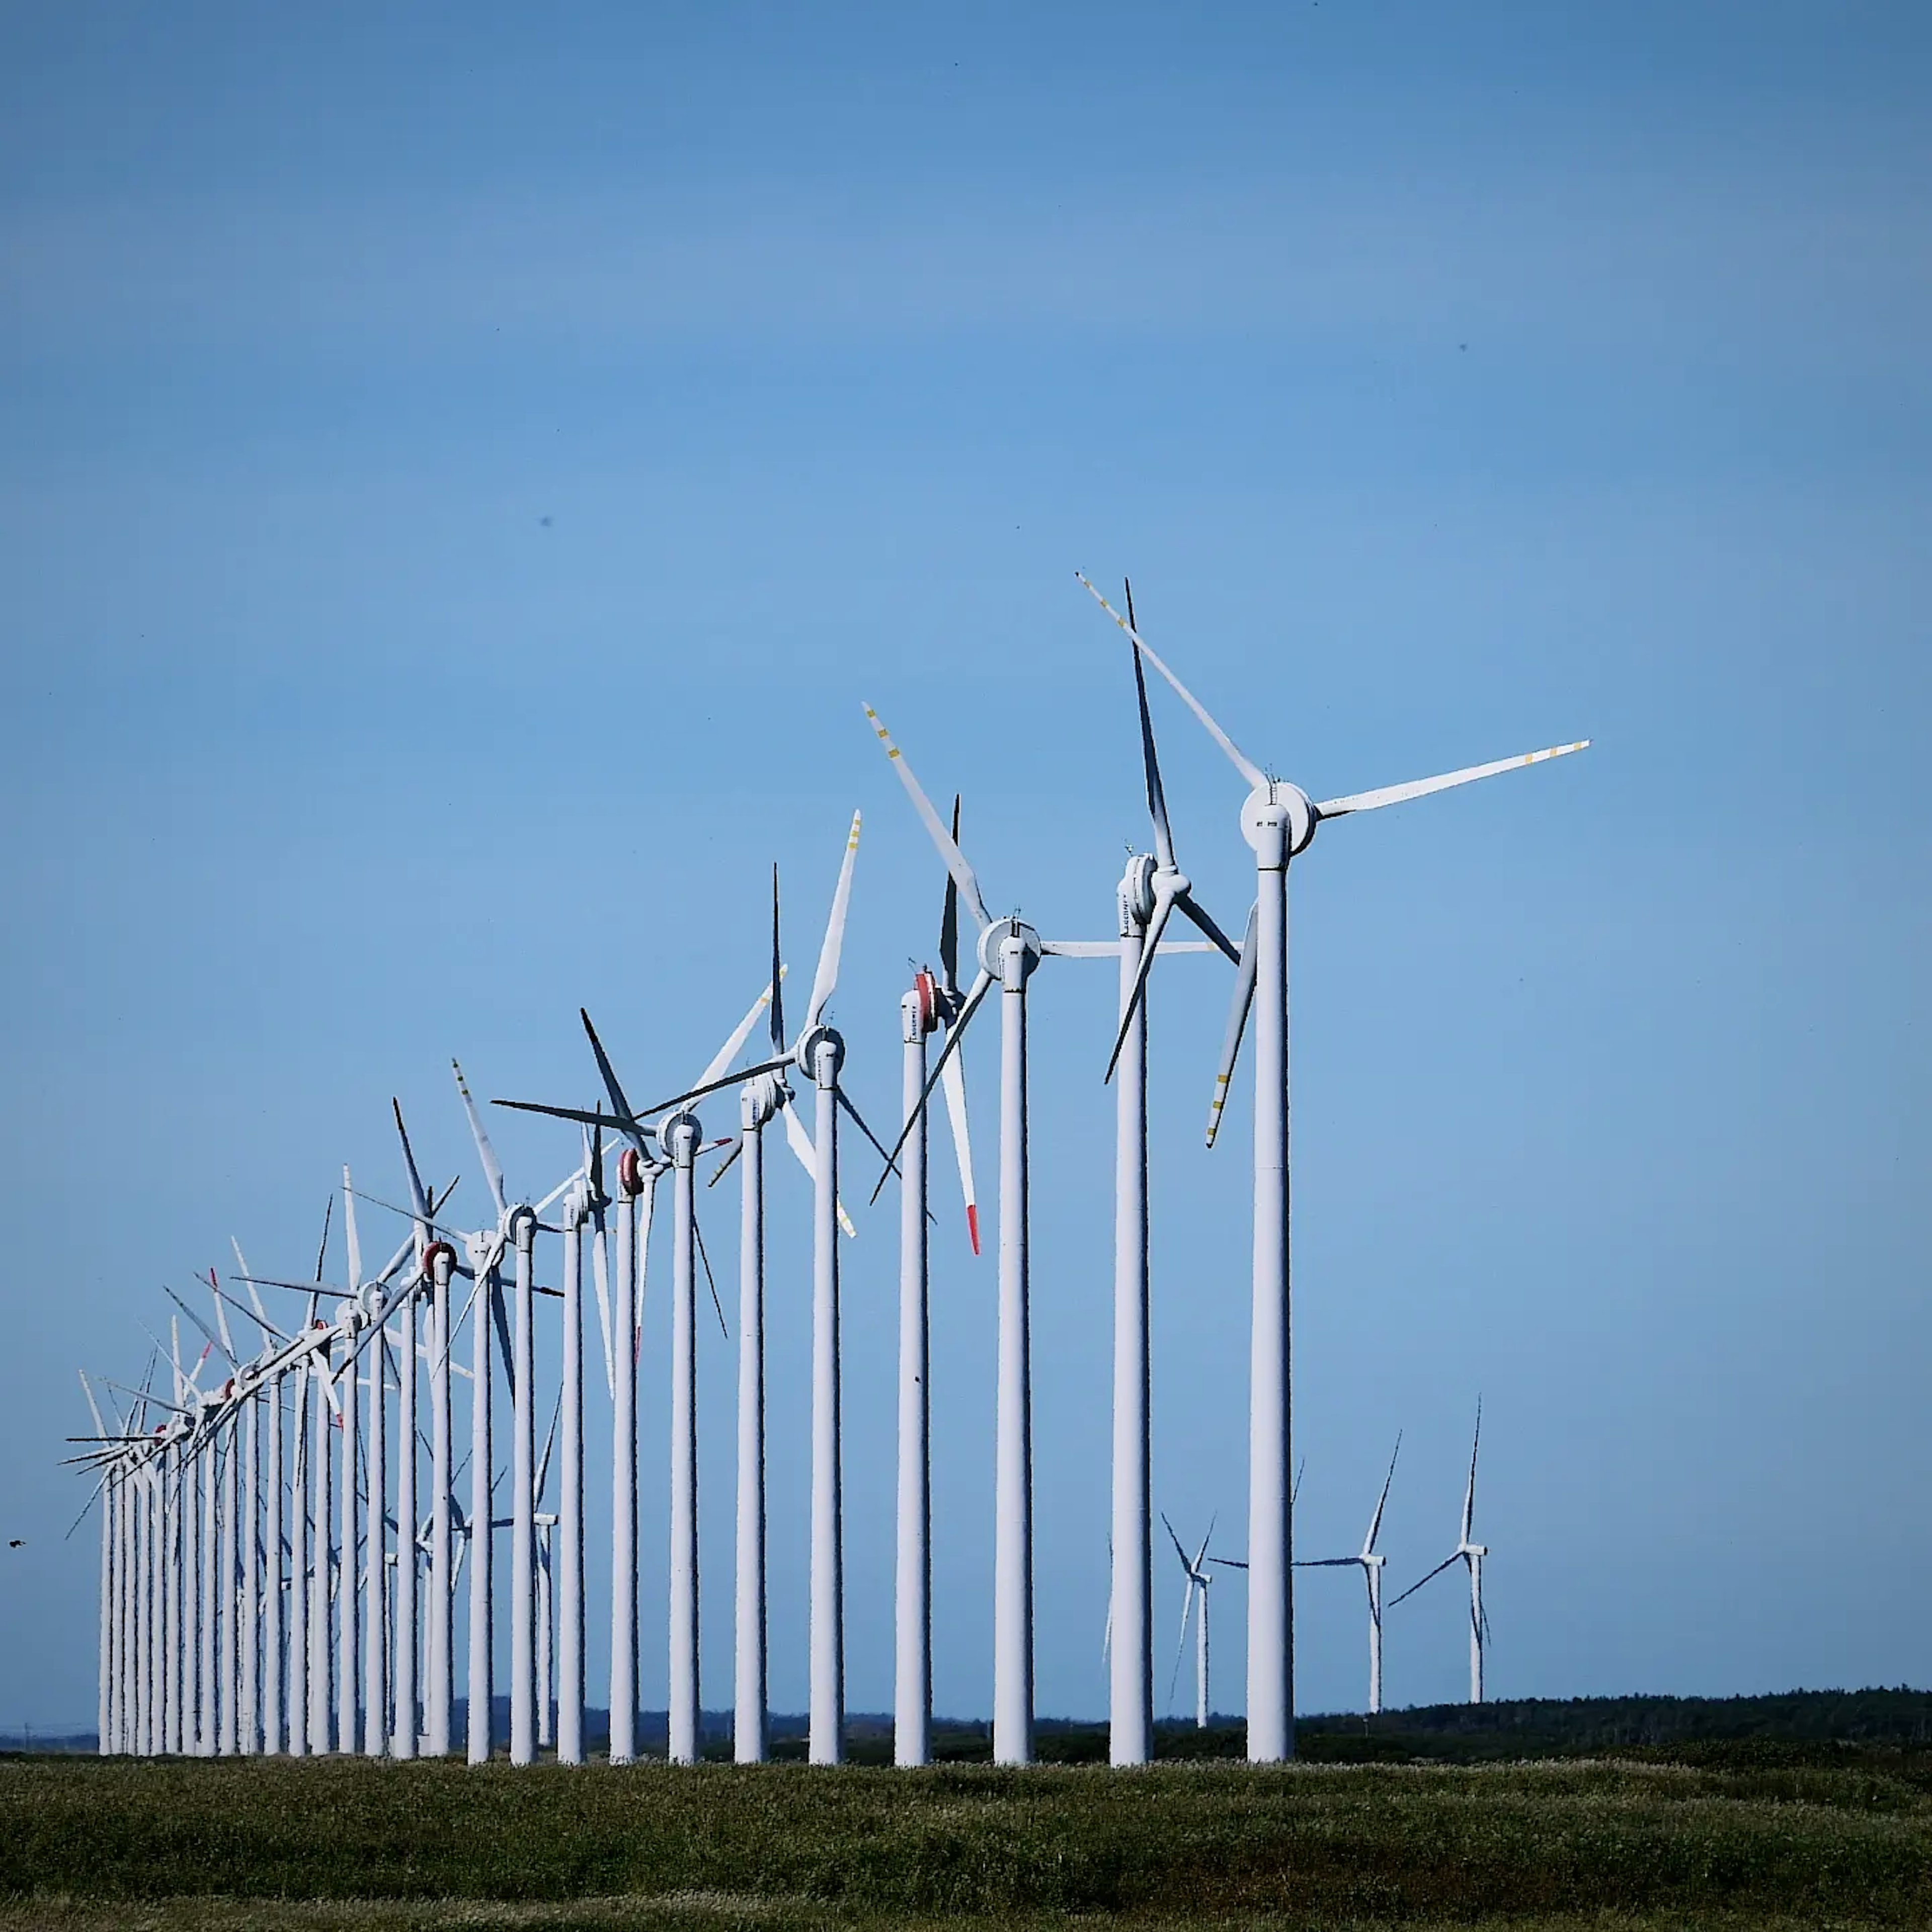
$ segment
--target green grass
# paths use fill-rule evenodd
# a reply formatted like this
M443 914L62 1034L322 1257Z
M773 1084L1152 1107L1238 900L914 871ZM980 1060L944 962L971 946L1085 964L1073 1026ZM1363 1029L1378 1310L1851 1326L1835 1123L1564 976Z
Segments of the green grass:
M911 1774L863 1768L466 1768L354 1761L134 1762L53 1757L0 1761L0 1928L128 1927L765 1927L981 1923L1048 1927L1088 1915L1127 1916L1136 1927L1265 1922L1309 1927L1476 1924L1640 1932L1677 1927L1932 1924L1932 1769L1917 1755L1811 1750L1776 1764L1709 1754L1699 1764L1612 1760L1462 1766L1164 1765L1129 1774L1076 1766L1015 1772L967 1766Z

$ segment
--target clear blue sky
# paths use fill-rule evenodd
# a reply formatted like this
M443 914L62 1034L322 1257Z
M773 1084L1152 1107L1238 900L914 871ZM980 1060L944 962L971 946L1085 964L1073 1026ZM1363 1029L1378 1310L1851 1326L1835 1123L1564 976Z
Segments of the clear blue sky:
M866 810L846 970L850 1078L875 1117L895 1105L897 1000L908 954L930 954L940 875L858 706L874 701L935 791L961 787L981 874L1046 931L1104 936L1124 842L1146 840L1118 635L1072 577L1130 574L1150 636L1256 754L1322 796L1578 736L1585 758L1328 830L1294 884L1298 1448L1302 1547L1340 1554L1358 1538L1398 1428L1408 1431L1384 1544L1399 1588L1450 1546L1477 1392L1498 1695L1928 1680L1928 27L1906 5L9 9L0 24L0 1164L10 1233L8 1344L0 1352L0 1729L92 1713L94 1546L58 1439L80 1431L77 1363L128 1380L161 1286L224 1261L232 1232L259 1266L299 1268L345 1160L379 1192L398 1185L388 1096L401 1096L426 1160L482 1198L447 1072L453 1052L480 1090L587 1095L587 1003L637 1091L678 1082L758 985L765 868L785 868L793 951L808 956L848 814ZM1110 1102L1107 968L1054 963L1036 1004L1040 1706L1104 1709ZM1198 960L1164 969L1156 991L1155 1497L1183 1528L1238 1554L1245 1504L1244 1129L1199 1150L1222 970ZM988 1708L992 1266L947 1227L935 1286L937 1702ZM894 1215L875 1210L847 1252L850 1701L888 1702ZM806 1251L798 1177L775 1171L772 1406L773 1694L804 1700ZM1229 922L1246 904L1238 788L1197 728L1156 691L1182 856ZM730 1353L714 1330L703 1355L706 1697L729 1698ZM656 1267L646 1336L644 1698L661 1703L665 1301ZM1358 1706L1364 1674L1358 1587L1318 1572L1301 1587L1300 1702ZM1462 1625L1448 1579L1390 1617L1388 1692L1397 1702L1460 1694ZM500 1124L512 1178L541 1192L574 1158L567 1137ZM1238 1704L1238 1582L1217 1591L1217 1704ZM992 1182L990 1030L970 1073ZM1159 1555L1162 1691L1178 1570ZM734 1209L707 1198L715 1258L728 1272Z

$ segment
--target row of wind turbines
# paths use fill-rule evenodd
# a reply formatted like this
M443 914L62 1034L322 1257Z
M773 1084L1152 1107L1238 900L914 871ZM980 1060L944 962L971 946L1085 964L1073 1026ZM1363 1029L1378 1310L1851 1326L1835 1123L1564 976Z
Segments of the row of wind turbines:
M512 1190L460 1068L455 1082L490 1196L484 1225L466 1231L449 1220L448 1200L424 1184L397 1106L409 1232L383 1266L364 1272L356 1203L344 1174L346 1280L254 1276L237 1251L228 1288L211 1271L212 1323L178 1298L139 1386L105 1382L108 1410L82 1375L95 1431L76 1460L98 1472L100 1504L100 1730L103 1750L409 1756L452 1750L458 1655L457 1605L466 1568L465 1750L472 1762L492 1755L495 1736L496 1531L508 1532L511 1761L585 1757L586 1469L584 1276L587 1250L611 1420L609 1755L614 1763L637 1755L639 1634L637 1402L646 1264L661 1184L668 1181L670 1226L668 1752L680 1763L700 1756L697 1339L701 1268L718 1300L697 1221L700 1168L715 1182L735 1165L740 1189L733 1754L740 1763L767 1756L764 1131L776 1121L809 1180L812 1276L808 1756L841 1762L845 1749L840 1292L842 1120L849 1120L884 1162L872 1198L896 1179L900 1192L895 1758L922 1764L932 1738L928 1295L929 1112L942 1096L954 1148L970 1243L980 1246L960 1044L996 991L1000 1022L992 1755L1016 1766L1034 1755L1031 1393L1029 1356L1028 985L1046 959L1113 959L1120 1024L1105 1074L1116 1089L1111 1591L1108 1635L1110 1759L1131 1766L1152 1755L1154 1694L1149 1450L1147 988L1156 960L1175 952L1222 955L1234 982L1205 1137L1211 1147L1251 1024L1254 1037L1254 1144L1247 1580L1247 1748L1262 1762L1293 1754L1286 910L1289 866L1327 821L1405 802L1585 748L1567 745L1317 804L1245 754L1137 631L1083 576L1079 580L1130 640L1153 852L1131 857L1117 888L1114 936L1051 939L1016 914L994 917L960 842L960 815L941 816L876 712L866 716L947 874L936 969L922 968L901 1000L902 1123L888 1148L860 1118L842 1078L846 1047L831 1024L861 818L855 813L802 1017L786 1021L776 872L762 987L720 1048L681 1090L634 1107L586 1011L580 1014L602 1096L591 1107L506 1100L496 1102L574 1124L576 1166L541 1198ZM1208 913L1178 862L1165 801L1143 666L1150 666L1196 716L1247 788L1239 826L1256 867L1256 900L1239 943ZM1469 1569L1472 1696L1481 1696L1481 1558L1471 1538L1474 1461L1456 1550ZM1372 1705L1380 1702L1378 1507L1362 1552L1370 1604ZM560 1317L554 1402L538 1390L538 1302L555 1300ZM1206 1543L1188 1570L1188 1610L1198 1599L1201 1715L1206 1716ZM736 1135L709 1138L699 1107L735 1099ZM556 1286L539 1286L539 1236L558 1240ZM508 1472L495 1459L500 1383L508 1395ZM458 1450L454 1380L467 1382L467 1449ZM184 1361L179 1322L205 1338L199 1361ZM268 1312L264 1288L296 1298L301 1312ZM256 1330L252 1354L237 1342L233 1316ZM765 1036L750 1064L736 1064L763 1020ZM962 909L974 928L963 984ZM1200 935L1166 936L1178 912Z

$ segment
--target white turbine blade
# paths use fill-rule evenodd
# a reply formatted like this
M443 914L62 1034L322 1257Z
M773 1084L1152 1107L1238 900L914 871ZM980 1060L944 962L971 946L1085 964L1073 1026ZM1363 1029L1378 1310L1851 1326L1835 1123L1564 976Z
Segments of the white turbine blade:
M1147 799L1154 834L1157 866L1164 872L1178 870L1160 776L1139 649L1130 644L1130 657L1135 677ZM1130 611L1128 626L1131 639L1132 621L1131 589L1127 592Z
M1364 1544L1361 1554L1364 1558L1373 1554L1400 1449L1402 1436L1399 1431L1394 1450L1376 1508Z
M593 1282L599 1318L608 1388L610 1398L614 1402L616 1372L613 1345L606 1231L599 1215L598 1225L594 1227L591 1245Z
M1251 909L1240 951L1239 965L1212 1097L1205 1138L1205 1144L1210 1148L1215 1142L1230 1082L1256 992L1258 964L1256 909Z
M1171 884L1157 872L1154 880L1154 902L1143 940L1136 976L1106 1067L1102 1084L1110 1084L1143 998L1147 980L1156 956L1160 938L1177 902Z
M1316 808L1318 818L1330 818L1396 804L1588 748L1591 741L1583 740L1418 781L1347 796L1322 802Z
M1471 1461L1462 1516L1461 1541L1465 1546L1469 1543L1473 1525L1473 1508L1478 1451L1479 1448L1481 1416L1481 1402L1479 1396L1477 1408Z
M216 1271L211 1268L209 1283L214 1301L223 1350L231 1363L238 1366L238 1360L233 1348L232 1332L226 1320L226 1310L220 1290Z
M1417 1582L1390 1602L1387 1607L1391 1609L1414 1593L1462 1558L1462 1552L1459 1550L1454 1552Z
M1082 573L1076 572L1078 578L1147 659L1166 680L1201 722L1252 788L1263 788L1268 782L1264 772L1243 754L1204 708L1135 629L1133 626L1114 609Z
M818 1024L836 987L850 901L853 871L861 831L861 813L854 811L819 958L805 1022L806 1032Z
M634 1301L634 1331L631 1339L634 1369L640 1354L642 1324L645 1307L650 1237L653 1222L656 1190L662 1169L647 1167L642 1174L643 1190L638 1200L638 1222L634 1247L634 1264L637 1280Z
M980 1252L980 1232L962 1054L950 1058L941 1070L941 1082L963 1197L970 1242L975 1256Z
M696 1084L697 1090L707 1089L717 1083L742 1046L760 1016L771 1003L774 989L770 985L758 996L724 1044L706 1066ZM778 976L781 980L788 974L788 968L781 967Z
M107 1434L104 1418L85 1371L78 1371L82 1387L97 1430L104 1439Z
M345 1211L345 1238L347 1251L348 1271L347 1284L352 1294L363 1286L358 1231L355 1207L355 1195L349 1167L345 1164L343 1169L343 1186Z
M788 1144L814 1184L817 1185L818 1168L815 1144L800 1119L795 1106L788 1105L782 1108ZM842 1231L850 1238L856 1237L856 1230L841 1199L836 1204L837 1215Z
M185 1393L186 1378L182 1370L178 1318L170 1317L171 1342L170 1356L173 1371L176 1401L178 1405Z
M1171 1676L1168 1702L1171 1709L1178 1682L1179 1671L1185 1656L1188 1634L1198 1584L1190 1574L1186 1586L1174 1668Z
M470 1121L472 1136L500 1222L507 1216L508 1205L505 1190L503 1172L458 1063L453 1058L452 1066L458 1089Z
M257 1320L265 1330L275 1333L268 1322L256 1284L238 1245L238 1239L231 1236L231 1246L236 1256L241 1279L248 1284L250 1298Z
M400 1112L399 1100L392 1096L392 1110L406 1163L412 1210L419 1221L427 1225L432 1211L416 1165Z
M872 706L866 704L864 712L874 730L961 893L982 931L992 922L973 869L918 783L910 768Z

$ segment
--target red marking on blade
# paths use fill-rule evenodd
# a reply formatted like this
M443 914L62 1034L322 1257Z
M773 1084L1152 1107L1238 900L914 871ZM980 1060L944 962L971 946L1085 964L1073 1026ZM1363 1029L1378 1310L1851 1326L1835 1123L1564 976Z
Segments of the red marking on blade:
M970 1237L973 1251L976 1256L981 1252L976 1205L968 1204L966 1210Z
M640 1360L641 1348L641 1329L640 1325L634 1332L634 1350L633 1366L634 1370Z

